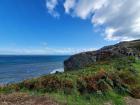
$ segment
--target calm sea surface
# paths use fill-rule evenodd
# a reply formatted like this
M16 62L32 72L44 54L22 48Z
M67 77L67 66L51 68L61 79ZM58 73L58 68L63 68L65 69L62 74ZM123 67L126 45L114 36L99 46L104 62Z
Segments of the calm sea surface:
M43 75L48 74L56 70L63 70L63 61L69 57L70 56L0 56L0 84L3 84L17 82L27 79L40 76Z

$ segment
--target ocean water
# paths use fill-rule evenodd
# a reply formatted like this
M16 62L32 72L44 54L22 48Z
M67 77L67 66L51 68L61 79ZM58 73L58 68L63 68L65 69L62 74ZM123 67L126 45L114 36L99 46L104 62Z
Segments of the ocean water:
M53 73L56 71L63 71L64 69L63 64L64 60L68 58L70 56L10 56L2 55L4 56L0 56L0 84L14 83L17 82L27 79L33 78L35 77L39 77L39 76L48 74Z

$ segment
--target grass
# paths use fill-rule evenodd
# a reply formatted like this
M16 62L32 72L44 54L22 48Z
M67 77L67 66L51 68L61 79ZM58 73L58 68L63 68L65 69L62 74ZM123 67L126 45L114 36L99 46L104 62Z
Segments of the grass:
M130 95L136 98L140 98L140 60L135 60L135 59L131 57L125 58L127 57L123 58L113 59L109 61L104 61L98 62L83 69L70 71L70 72L59 73L55 74L45 75L41 77L23 81L23 82L15 84L10 84L3 87L0 87L0 93L5 93L22 92L26 92L34 96L38 96L43 95L47 93L48 95L52 97L60 103L63 103L67 105L105 105L103 104L108 103L111 105L125 105L124 96L126 96Z
M60 103L66 103L68 105L104 105L104 103L108 103L109 102L110 104L117 105L125 105L125 102L122 96L110 91L103 95L99 94L89 94L83 95L77 94L67 95L61 92L62 93L52 93L49 95L57 100L59 100Z
M140 60L136 60L135 64L134 62L133 65L137 71L138 75L140 75Z

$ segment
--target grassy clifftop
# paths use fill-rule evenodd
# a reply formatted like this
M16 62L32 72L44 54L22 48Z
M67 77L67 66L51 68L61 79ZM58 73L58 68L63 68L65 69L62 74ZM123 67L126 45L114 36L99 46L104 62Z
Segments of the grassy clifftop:
M107 103L111 105L125 105L124 97L126 96L130 96L136 98L140 98L140 69L139 71L140 65L140 60L137 59L137 60L133 57L124 57L122 58L116 58L109 61L100 61L93 64L88 67L81 69L77 71L71 71L43 76L42 77L29 80L26 80L20 83L15 84L11 84L0 88L0 92L3 93L24 92L31 93L29 94L36 95L43 95L47 93L48 94L60 103L62 104L71 105L103 105Z

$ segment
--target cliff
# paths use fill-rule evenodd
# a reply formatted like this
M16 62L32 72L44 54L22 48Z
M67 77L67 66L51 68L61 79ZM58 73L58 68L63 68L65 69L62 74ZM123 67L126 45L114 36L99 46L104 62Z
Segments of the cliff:
M118 43L114 45L106 46L96 51L84 52L71 56L70 58L64 61L64 67L65 71L80 69L95 63L96 61L107 60L111 59L113 57L131 56L135 56L139 57L140 55L140 40L135 40L133 41L126 41Z

